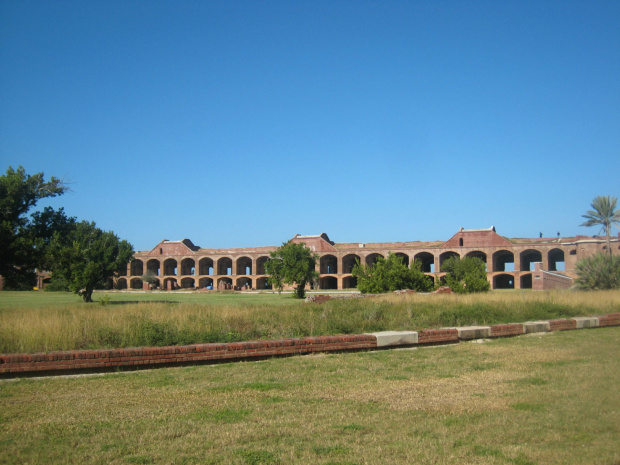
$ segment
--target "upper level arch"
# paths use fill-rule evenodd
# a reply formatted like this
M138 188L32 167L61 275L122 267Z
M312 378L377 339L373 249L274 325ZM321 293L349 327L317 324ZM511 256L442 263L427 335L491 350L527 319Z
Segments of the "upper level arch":
M382 254L378 253L372 253L368 255L367 255L365 259L366 266L367 265L374 265L380 257L383 258L385 258Z
M443 271L443 265L446 260L452 257L455 257L460 258L459 254L453 251L447 251L443 253L442 253L439 258L440 262L440 271Z
M212 259L208 257L204 257L199 260L199 275L209 275L209 276L214 274L214 264L213 259ZM205 286L200 286L203 287Z
M497 272L514 271L514 253L507 250L501 250L496 252L492 256L492 271Z
M152 274L156 276L160 276L160 269L161 265L159 260L157 259L151 259L146 263L147 272Z
M488 270L487 259L487 254L481 251L475 250L477 251L471 251L466 254L466 257L474 258L478 258L484 262L485 266L485 270Z
M333 255L327 254L329 255L324 255L320 257L320 274L338 274L338 262L337 258Z
M395 255L402 258L402 263L409 267L409 257L407 254L400 252L396 252Z
M164 271L163 274L167 276L176 276L177 274L177 260L172 258L169 258L164 261L163 267Z
M555 248L547 252L548 266L548 271L565 271L565 256L564 251L558 248Z
M195 273L195 263L194 259L190 258L186 258L181 261L181 275L194 275Z
M221 257L217 262L217 275L232 275L232 259L228 257Z
M542 262L542 254L540 251L533 249L528 249L521 252L519 256L520 256L520 271L533 271L532 263L538 262Z
M236 260L236 275L252 275L252 259L246 256L242 256Z
M270 257L266 256L260 256L256 261L256 274L258 275L262 275L266 274L265 267L266 264Z
M421 252L413 256L415 261L421 262L421 271L428 273L433 273L435 270L434 259L435 259L434 255L428 252Z
M355 265L361 261L360 257L356 254L346 254L342 259L342 272L345 273L351 273Z
M144 273L144 266L143 261L138 259L135 259L131 261L130 271L130 275L133 276L142 276Z

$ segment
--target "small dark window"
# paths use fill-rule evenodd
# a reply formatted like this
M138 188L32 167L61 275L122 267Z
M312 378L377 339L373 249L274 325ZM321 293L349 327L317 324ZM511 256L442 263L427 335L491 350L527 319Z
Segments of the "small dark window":
M463 246L463 238L460 238L459 241L459 246Z
M160 255L163 254L163 250L161 247L159 250Z
M571 256L572 255L576 255L577 251L574 249L569 252Z

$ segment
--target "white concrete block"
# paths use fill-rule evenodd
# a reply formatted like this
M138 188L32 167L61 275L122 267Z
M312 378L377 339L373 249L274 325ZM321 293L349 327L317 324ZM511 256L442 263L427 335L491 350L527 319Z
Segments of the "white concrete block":
M370 333L377 338L377 347L383 347L418 344L418 332L410 331L386 331L384 332Z

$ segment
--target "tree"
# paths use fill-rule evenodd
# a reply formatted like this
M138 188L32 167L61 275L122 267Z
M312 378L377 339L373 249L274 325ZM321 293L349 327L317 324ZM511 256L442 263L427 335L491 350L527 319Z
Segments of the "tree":
M607 248L610 258L612 255L610 240L612 225L620 228L620 211L616 211L617 198L612 196L596 196L591 204L593 210L589 210L582 217L588 220L580 225L589 227L594 226L601 226L601 229L605 231L606 236Z
M48 261L54 276L59 276L65 280L72 291L81 295L85 302L92 302L92 293L96 287L104 286L107 280L116 272L125 268L127 263L131 260L134 252L131 244L124 240L120 240L112 231L107 232L97 228L93 222L83 221L75 224L73 228L64 234L55 233L48 249Z
M53 197L63 194L68 189L62 180L52 177L50 181L45 181L43 173L28 176L22 166L15 170L9 166L5 175L0 176L0 273L5 279L8 288L30 288L36 280L35 268L45 268L45 249L55 230L61 229L74 220L66 217L63 210L55 211L49 207L28 217L28 212L42 199Z
M616 289L620 289L620 256L607 257L605 254L599 253L598 254L588 257L577 262L576 266L577 278L574 283L578 289L585 290L595 290Z
M270 253L270 258L265 265L266 273L270 275L269 280L270 283L281 290L284 283L296 286L294 295L298 298L305 298L305 287L307 283L312 282L318 275L315 269L317 261L319 257L302 243L295 243L288 241L276 250Z
M486 274L485 264L479 257L467 257L460 259L459 257L453 256L442 263L442 270L448 272L445 276L445 282L454 292L461 293L465 293L486 292L490 290L490 284L487 279Z
M352 270L352 275L357 278L357 287L359 291L365 294L384 293L404 289L412 289L418 291L426 292L432 290L433 286L432 280L421 271L421 263L415 260L409 269L403 262L403 258L389 251L387 259L379 257L375 264L360 265L359 260Z

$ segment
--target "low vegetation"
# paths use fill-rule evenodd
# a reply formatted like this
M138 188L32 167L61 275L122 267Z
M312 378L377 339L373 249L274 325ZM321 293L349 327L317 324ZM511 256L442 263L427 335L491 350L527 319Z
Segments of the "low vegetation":
M620 463L619 385L620 381L620 327L505 338L482 344L465 343L443 348L383 351L284 358L259 362L163 369L89 377L64 377L0 382L0 464L228 464L237 465L338 464L361 465L441 464L518 465L560 464L569 465Z
M504 323L620 312L620 290L593 293L569 292L494 291L486 294L446 295L412 294L404 295L391 294L369 298L334 299L324 304L309 304L283 294L117 293L96 293L95 298L101 305L80 303L76 296L67 293L3 292L0 296L0 353L29 353L61 350L171 345L374 332L388 330L418 330L438 327Z

